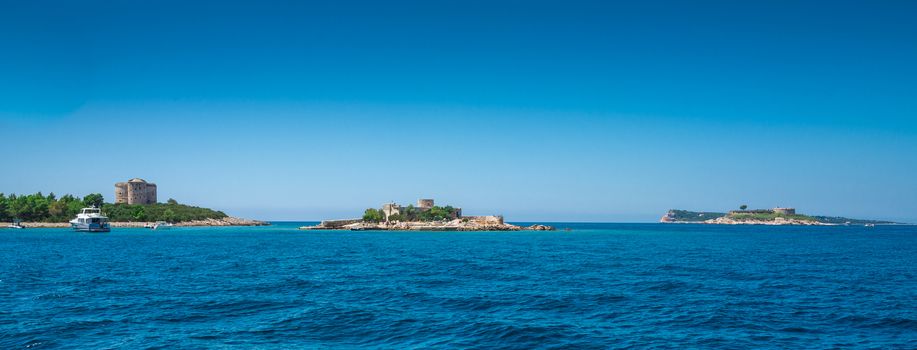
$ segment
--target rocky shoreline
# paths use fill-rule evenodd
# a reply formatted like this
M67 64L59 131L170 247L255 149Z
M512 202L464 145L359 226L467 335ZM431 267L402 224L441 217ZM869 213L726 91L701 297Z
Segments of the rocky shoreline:
M527 227L504 223L488 222L484 222L469 220L456 219L449 221L419 222L411 222L369 223L356 220L352 220L353 222L337 225L332 221L322 222L320 225L299 227L302 230L342 230L361 231L365 230L382 231L521 231L525 230L542 231L552 231L556 230L553 226L536 224Z
M212 219L196 220L174 223L174 227L212 227L235 226L268 226L270 223L262 221L230 217L226 217L221 219ZM21 224L26 228L70 228L70 223L51 222L22 222ZM111 228L142 228L146 225L154 223L152 222L110 222ZM0 223L0 228L6 228L10 223Z
M741 220L737 220L727 217L722 217L703 221L697 223L708 224L733 225L770 225L774 226L787 225L816 226L833 226L837 224L824 223L816 221L793 219L789 219L778 217L771 221L759 220L751 220L745 219Z

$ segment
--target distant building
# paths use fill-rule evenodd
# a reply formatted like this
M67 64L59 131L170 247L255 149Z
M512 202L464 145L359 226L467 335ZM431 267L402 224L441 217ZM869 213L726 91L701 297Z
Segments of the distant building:
M417 208L424 209L429 209L433 207L434 205L434 199L418 199L417 202Z
M784 208L778 207L773 209L773 212L777 214L790 215L796 215L796 211L795 208Z
M399 214L403 208L399 205L393 202L389 203L383 204L382 210L385 216L386 220L388 220L388 217Z
M115 184L115 203L136 204L152 204L157 203L157 186L153 183L149 183L142 179L138 178L134 178L126 182L119 182Z

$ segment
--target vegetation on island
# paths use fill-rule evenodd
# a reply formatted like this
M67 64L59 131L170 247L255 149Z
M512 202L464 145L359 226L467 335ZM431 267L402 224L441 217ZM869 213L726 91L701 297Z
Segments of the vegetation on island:
M11 194L7 196L0 192L0 222L19 220L26 222L66 222L74 218L82 208L95 206L101 208L103 213L113 222L150 221L182 222L186 221L210 219L219 219L227 217L225 213L204 208L180 204L173 199L169 199L167 203L160 203L141 205L118 204L104 203L104 197L97 193L86 195L82 199L68 194L58 198L53 192L46 196L39 192L31 195L21 195Z
M221 219L229 216L222 212L210 209L180 204L170 199L170 202L141 205L139 204L132 205L124 204L107 204L103 205L102 210L109 218L109 220L117 222L130 221L165 221L171 223L210 219Z
M674 209L669 211L668 215L673 221L680 222L702 222L707 220L719 218L727 215L726 213L712 212L697 212L691 211Z
M439 207L441 206L434 206L427 210L421 210L411 205L400 209L400 213L394 214L388 217L388 221L413 222L425 222L446 220L450 220L457 217L457 209L451 206ZM376 223L386 221L385 213L380 209L370 208L365 210L364 214L362 218L364 222Z
M383 221L385 216L382 210L371 208L366 209L362 218L363 221L368 222L377 223Z

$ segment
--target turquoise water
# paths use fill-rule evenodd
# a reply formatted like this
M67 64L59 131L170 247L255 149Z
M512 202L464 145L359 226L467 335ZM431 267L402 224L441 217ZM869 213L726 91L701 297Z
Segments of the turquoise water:
M156 232L140 229L115 229L109 234L86 234L57 229L0 230L0 348L366 348L727 348L917 348L917 227L756 227L641 224L557 224L574 228L569 232L344 232L296 231L297 223L282 223L267 228L185 228Z

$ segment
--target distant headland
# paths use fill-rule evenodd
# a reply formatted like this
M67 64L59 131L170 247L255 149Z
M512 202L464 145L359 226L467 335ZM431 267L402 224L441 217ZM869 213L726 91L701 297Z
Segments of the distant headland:
M396 230L433 231L508 231L531 230L555 230L555 228L547 225L534 225L526 227L505 223L503 216L498 215L478 216L462 216L462 209L454 207L448 205L444 207L436 206L433 199L419 199L416 205L402 206L393 202L384 204L379 209L373 208L366 209L361 218L334 220L324 220L319 225L299 227L304 230Z
M733 210L725 213L721 212L700 212L674 209L670 210L659 220L663 223L688 223L711 224L740 225L863 225L867 226L878 225L894 225L899 223L889 221L854 219L832 216L812 216L797 213L795 208L785 208L779 207L771 209L747 209L747 205L742 205L739 210Z

